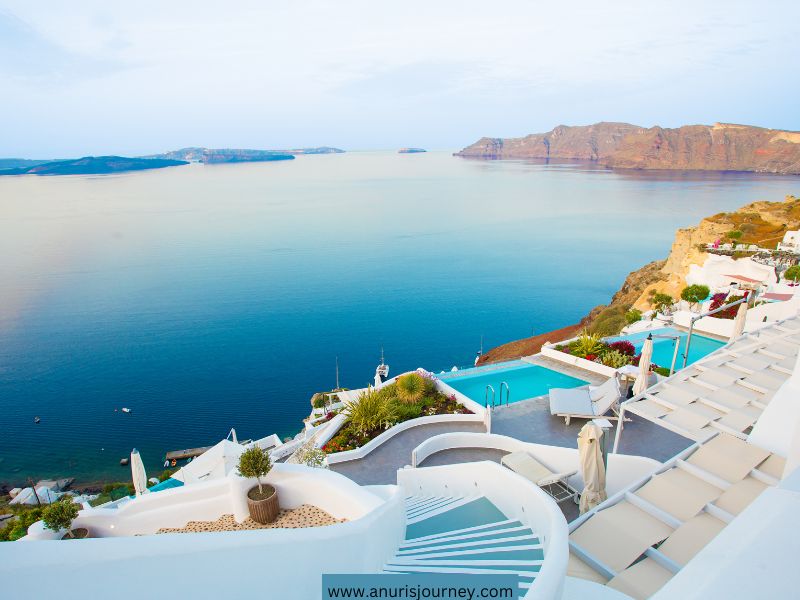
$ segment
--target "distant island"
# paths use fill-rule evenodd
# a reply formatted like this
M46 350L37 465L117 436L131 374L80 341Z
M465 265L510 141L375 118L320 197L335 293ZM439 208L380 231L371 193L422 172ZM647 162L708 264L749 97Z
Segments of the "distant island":
M677 128L643 127L625 123L603 122L586 126L559 126L548 132L528 135L520 138L483 138L459 152L455 156L491 159L562 159L594 161L609 168L738 171L780 174L800 174L800 132L768 129L745 125L718 123L712 125L688 125Z
M291 160L298 154L320 154L343 153L341 149L330 147L320 147L285 150L230 149L214 149L202 147L188 147L160 154L145 156L144 158L170 159L211 164L242 162L257 162L283 160Z
M408 153L423 153L427 152L427 150L422 148L409 147L407 148L400 148L397 152L403 154Z
M161 159L132 158L116 156L106 156L94 157L90 156L76 159L54 161L40 163L36 161L29 161L37 164L12 168L0 169L0 175L21 175L30 174L44 176L69 175L104 174L121 172L163 168L168 167L189 164L185 161Z
M320 154L343 153L341 149L330 147L317 147L286 150L218 149L197 147L189 147L160 154L137 157L103 156L61 160L38 160L14 158L0 158L0 175L73 175L104 174L153 169L184 165L194 162L212 164L293 160L297 154Z

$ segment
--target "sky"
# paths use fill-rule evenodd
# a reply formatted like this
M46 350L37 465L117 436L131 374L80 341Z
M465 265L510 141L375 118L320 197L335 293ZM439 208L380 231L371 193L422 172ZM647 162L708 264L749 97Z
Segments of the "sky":
M432 149L459 149L483 136L508 137L549 130L558 124L577 125L603 121L623 121L645 126L729 122L800 131L799 2L717 0L654 2L635 0L549 2L505 0L483 1L238 0L234 2L139 0L135 2L0 0L0 157L54 158L108 154L139 155L183 147L284 148L329 145L351 150L420 146Z

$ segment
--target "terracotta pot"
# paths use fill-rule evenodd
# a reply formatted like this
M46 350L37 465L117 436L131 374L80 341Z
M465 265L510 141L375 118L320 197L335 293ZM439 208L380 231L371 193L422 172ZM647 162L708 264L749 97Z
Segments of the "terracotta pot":
M277 490L269 485L263 485L263 495L259 494L259 487L256 486L250 489L247 494L247 500L250 516L255 521L262 524L267 524L272 522L277 518L279 511L279 506Z
M64 534L61 539L63 540L78 539L84 539L89 537L89 532L87 528L78 528L71 530L71 534Z

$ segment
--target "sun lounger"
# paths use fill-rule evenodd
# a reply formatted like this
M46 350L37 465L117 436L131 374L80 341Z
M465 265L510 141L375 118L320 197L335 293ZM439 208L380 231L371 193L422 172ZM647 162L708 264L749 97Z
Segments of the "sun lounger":
M570 498L577 500L578 492L568 484L567 479L577 473L577 469L569 472L555 473L537 460L526 451L518 451L502 456L501 464L537 485L558 503Z
M550 390L549 395L550 414L564 418L568 425L572 417L589 419L600 417L612 410L616 413L616 408L620 398L620 390L619 383L616 377L612 377L601 386L577 389L569 389L555 388Z

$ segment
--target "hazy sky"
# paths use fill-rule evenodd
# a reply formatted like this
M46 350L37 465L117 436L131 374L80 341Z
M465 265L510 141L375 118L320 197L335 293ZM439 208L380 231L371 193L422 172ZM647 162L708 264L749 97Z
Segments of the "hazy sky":
M579 124L608 120L667 126L724 121L800 130L800 1L674 0L667 2L619 1L366 1L141 1L137 2L0 0L0 156L65 157L89 154L140 154L188 146L275 148L331 144L347 149L391 148L406 145L457 149L483 136L515 136L547 130L560 123Z

